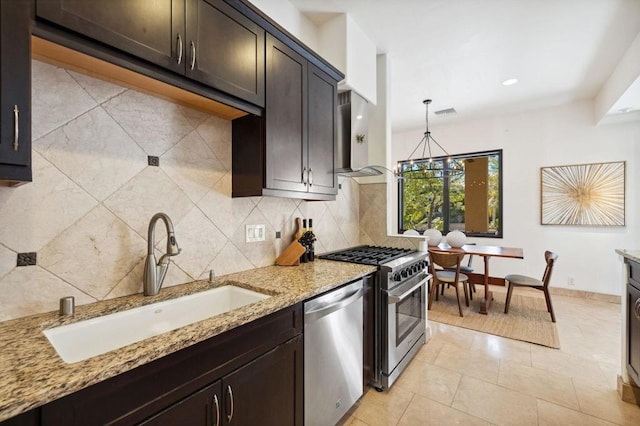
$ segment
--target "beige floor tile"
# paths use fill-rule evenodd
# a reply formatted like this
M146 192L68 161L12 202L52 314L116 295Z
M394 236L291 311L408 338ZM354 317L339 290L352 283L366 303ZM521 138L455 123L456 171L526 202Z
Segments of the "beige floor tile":
M610 378L607 377L597 361L589 359L583 357L544 347L532 347L532 366L544 370L578 378L583 382L588 383L594 386L603 386L610 382Z
M469 349L473 343L474 338L481 333L471 330L435 322L430 322L429 324L431 328L432 336L432 340L437 341L444 341L455 345L464 349Z
M351 417L356 419L370 426L385 426L396 425L406 409L414 395L413 393L401 388L398 386L394 386L388 391L379 393L373 389L368 390L358 403Z
M583 413L542 400L537 400L538 416L538 426L598 426L614 425L614 424Z
M437 357L440 351L445 344L445 341L441 340L436 340L430 339L416 355L416 360L418 360L429 363L433 363Z
M464 350L456 346L449 344L445 344L434 363L436 365L456 371L463 374L493 383L497 383L500 362L499 359L488 357L479 352L474 352L470 350Z
M471 349L471 353L480 353L489 357L502 360L506 360L524 365L531 366L531 343L501 337L489 334L482 334L475 337Z
M341 419L343 420L335 425L337 426L370 426L369 424L353 416L352 416L345 419Z
M434 400L449 405L452 401L461 379L461 374L449 369L415 360L401 376L392 389L399 388Z
M398 424L400 426L425 426L432 425L436 426L445 425L490 425L487 421L481 419L459 411L419 395L416 395L405 412Z
M580 408L574 388L573 382L570 377L518 364L501 361L498 385L511 389L552 402L577 410Z
M502 425L537 425L537 410L535 398L503 387L464 375L451 407L458 410L486 420L492 423Z
M581 386L576 383L575 388L582 412L596 417L622 425L640 425L640 407L622 401L615 390L609 390L585 386Z

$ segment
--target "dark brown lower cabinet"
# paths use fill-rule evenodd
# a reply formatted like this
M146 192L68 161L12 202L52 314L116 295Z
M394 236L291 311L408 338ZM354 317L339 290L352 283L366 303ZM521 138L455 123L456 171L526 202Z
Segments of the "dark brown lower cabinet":
M221 380L216 382L193 394L147 420L140 424L147 426L186 425L222 425L221 398Z
M627 289L627 352L626 356L627 362L627 372L636 385L640 385L640 264L627 259L628 276Z
M302 387L302 338L296 337L279 346L246 365L143 422L144 426L188 425L217 426L229 424L236 425L302 425L302 399L295 397Z

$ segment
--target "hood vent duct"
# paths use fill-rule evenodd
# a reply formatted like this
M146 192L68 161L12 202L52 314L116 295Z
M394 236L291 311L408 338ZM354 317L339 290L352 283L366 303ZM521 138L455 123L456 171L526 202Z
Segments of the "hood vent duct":
M339 116L338 123L338 143L336 173L340 175L351 177L358 177L375 176L383 173L374 167L368 165L368 102L356 93L352 91L338 93Z

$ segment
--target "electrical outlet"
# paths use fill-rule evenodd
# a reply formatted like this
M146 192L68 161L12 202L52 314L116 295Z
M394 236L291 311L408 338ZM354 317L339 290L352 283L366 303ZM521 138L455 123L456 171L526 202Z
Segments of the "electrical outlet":
M250 242L256 242L265 241L266 226L263 224L258 224L256 225L246 225L245 242L249 243Z
M575 286L574 279L574 277L573 276L569 276L568 279L568 286Z

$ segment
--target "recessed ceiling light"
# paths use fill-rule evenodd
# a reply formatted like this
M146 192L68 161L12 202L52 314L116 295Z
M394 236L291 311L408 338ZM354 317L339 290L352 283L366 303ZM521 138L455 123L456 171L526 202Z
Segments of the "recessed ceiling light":
M519 80L515 78L511 78L504 81L501 83L505 86L508 86L516 84L518 81Z
M356 118L358 120L360 120L364 117L361 115L357 115Z

